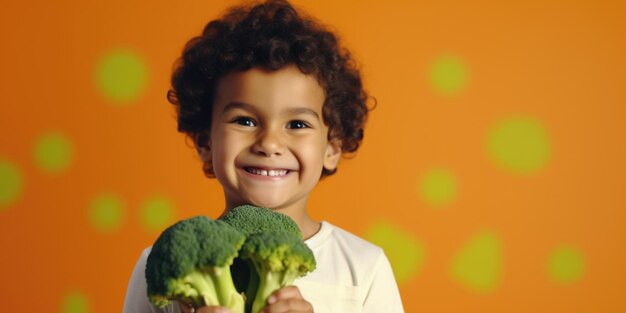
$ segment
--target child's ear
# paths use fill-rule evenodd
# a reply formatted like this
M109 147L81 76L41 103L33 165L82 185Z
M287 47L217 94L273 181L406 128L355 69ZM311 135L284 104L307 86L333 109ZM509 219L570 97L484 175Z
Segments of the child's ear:
M328 142L327 147L325 152L324 163L324 168L327 170L333 170L336 168L341 157L342 151L341 146L342 148L341 140L337 139L333 139Z
M210 137L208 133L201 133L197 135L196 135L194 144L198 153L198 154L202 161L206 163L211 161Z

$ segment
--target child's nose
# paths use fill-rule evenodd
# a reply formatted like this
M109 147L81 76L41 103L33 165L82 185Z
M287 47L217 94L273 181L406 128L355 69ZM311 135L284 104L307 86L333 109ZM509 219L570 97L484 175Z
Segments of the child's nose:
M260 133L255 143L252 147L253 152L267 157L275 156L279 156L283 154L285 147L281 139L280 135L278 131L266 130Z

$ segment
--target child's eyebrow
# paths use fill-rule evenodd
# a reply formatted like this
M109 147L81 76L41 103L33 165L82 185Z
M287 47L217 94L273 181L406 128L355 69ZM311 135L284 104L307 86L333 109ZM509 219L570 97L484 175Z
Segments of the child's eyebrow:
M304 107L293 107L295 108L290 108L284 111L283 115L301 115L301 114L305 115L309 115L313 117L319 121L319 117L318 113L311 109Z
M247 103L235 101L231 102L230 102L224 106L222 113L225 113L231 110L237 109L241 109L251 111L256 111L256 109L251 105Z
M282 114L287 116L292 115L309 115L313 117L319 121L319 114L313 110L309 108L303 107L293 107L287 109L282 112ZM237 109L241 109L254 112L258 111L254 106L244 102L234 101L226 104L222 112L225 113L231 110Z

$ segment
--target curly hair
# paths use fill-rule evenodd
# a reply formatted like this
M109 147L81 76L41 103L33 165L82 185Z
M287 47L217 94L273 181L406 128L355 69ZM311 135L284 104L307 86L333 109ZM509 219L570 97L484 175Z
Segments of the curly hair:
M220 19L210 21L205 27L201 35L190 39L184 47L182 55L177 61L171 79L171 88L167 94L168 101L176 106L179 132L185 133L197 147L205 147L207 133L211 126L212 108L216 86L220 78L233 71L243 71L256 67L272 70L277 70L289 65L296 65L302 73L315 76L326 93L322 111L323 121L329 127L328 140L340 139L342 154L356 152L363 138L363 130L368 114L367 102L368 96L363 88L360 73L348 50L340 46L337 36L313 19L298 13L289 2L282 0L270 0L263 3L238 6L231 9ZM210 162L205 162L203 168L206 176L215 178ZM336 170L324 169L320 177L334 174Z

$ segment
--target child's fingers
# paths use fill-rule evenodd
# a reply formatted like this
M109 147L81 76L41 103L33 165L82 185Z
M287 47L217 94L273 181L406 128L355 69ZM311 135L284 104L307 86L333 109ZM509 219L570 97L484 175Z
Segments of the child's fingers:
M290 298L290 299L279 300L274 303L267 306L262 312L265 313L288 313L286 312L293 313L299 312L306 313L313 312L313 309L310 303L309 303L303 299Z
M288 286L273 293L268 299L268 305L262 312L267 313L304 312L313 312L313 306L303 298L298 288L294 286Z
M303 299L302 295L297 287L292 285L293 286L288 286L280 289L274 292L268 299L268 304L271 304L276 302L280 300L295 298L299 299Z

